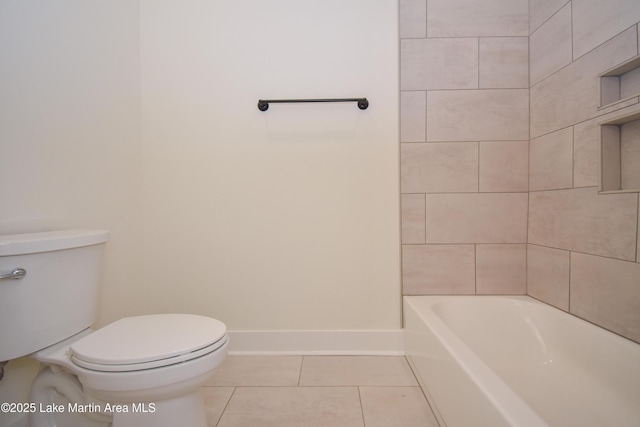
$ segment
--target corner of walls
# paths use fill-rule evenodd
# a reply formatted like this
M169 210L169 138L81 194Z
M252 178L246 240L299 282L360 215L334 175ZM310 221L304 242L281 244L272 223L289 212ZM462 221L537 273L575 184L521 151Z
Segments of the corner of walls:
M524 293L640 342L640 203L638 193L599 195L600 157L599 122L640 109L638 95L606 108L598 108L598 74L640 53L640 4L627 0L584 2L541 0L528 2L480 1L473 8L464 2L428 2L424 0L402 0L400 6L401 88L401 201L403 294L439 294Z

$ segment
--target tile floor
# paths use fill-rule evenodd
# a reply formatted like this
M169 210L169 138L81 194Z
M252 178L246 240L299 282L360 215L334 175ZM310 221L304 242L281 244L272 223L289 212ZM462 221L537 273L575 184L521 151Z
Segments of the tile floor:
M203 389L207 407L208 427L352 427L437 427L438 425L409 365L404 357L377 356L229 356Z

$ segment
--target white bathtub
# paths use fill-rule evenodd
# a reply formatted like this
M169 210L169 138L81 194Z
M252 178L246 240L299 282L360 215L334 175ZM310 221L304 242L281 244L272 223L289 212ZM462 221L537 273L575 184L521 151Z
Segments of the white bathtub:
M406 355L442 427L541 427L545 426L560 427L640 427L640 345L526 296L405 296L404 301Z

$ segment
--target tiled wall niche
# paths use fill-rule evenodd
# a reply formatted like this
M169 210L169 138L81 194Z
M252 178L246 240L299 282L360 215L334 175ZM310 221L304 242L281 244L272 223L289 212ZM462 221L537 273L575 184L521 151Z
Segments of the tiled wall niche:
M600 108L604 108L616 103L621 102L633 97L640 95L640 55L633 58L605 72L600 75Z
M608 194L620 192L640 192L640 111L631 111L604 121L600 124L601 156L600 194ZM640 94L640 54L606 71L599 76L600 94L600 110L630 101L637 101Z
M601 102L600 77L622 64L631 64L639 54L640 1L634 0L557 1L553 0L510 1L506 0L400 0L401 73L401 159L403 292L407 294L527 294L640 343L640 201L637 193L599 194L601 179L601 123L620 128L622 146L635 131L635 113L640 111L639 97L635 92L636 71L618 69L616 78L622 87L620 94ZM628 123L610 123L623 117L634 118ZM528 30L523 32L522 23L528 23Z
M608 194L622 192L640 192L640 111L606 121L601 124L601 179L600 194Z
M527 249L527 294L640 343L640 259L638 251L639 231L639 201L637 192L628 192L636 183L638 161L633 159L637 149L638 115L640 111L637 69L640 2L633 0L600 0L556 2L551 0L531 0L530 7L533 15L530 40L532 52L558 52L545 58L531 55L530 69L537 70L530 86L531 107L530 118L530 176ZM601 185L606 189L617 189L601 195Z

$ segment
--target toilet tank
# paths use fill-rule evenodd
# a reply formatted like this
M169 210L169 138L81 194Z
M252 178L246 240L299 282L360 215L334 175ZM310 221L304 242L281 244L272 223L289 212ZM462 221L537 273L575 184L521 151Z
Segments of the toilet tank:
M60 231L7 235L0 235L0 362L27 355L63 340L89 327L96 319L98 289L101 276L102 254L110 233L100 230L65 230ZM13 273L21 268L27 273L20 279L11 278ZM21 276L19 271L15 276Z

